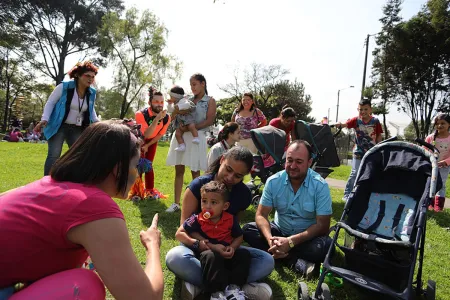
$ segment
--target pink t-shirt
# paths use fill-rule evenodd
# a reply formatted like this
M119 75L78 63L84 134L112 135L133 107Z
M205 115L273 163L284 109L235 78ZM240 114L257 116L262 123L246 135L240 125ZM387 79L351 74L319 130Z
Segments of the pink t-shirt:
M19 131L14 132L14 131L10 133L10 137L9 142L18 142L19 140L19 138L23 138L23 136L21 132Z
M436 140L434 140L434 133L428 136L427 136L425 140L427 143L434 144L434 145L440 152L439 156L438 161L440 161L444 160L447 164L449 167L450 165L450 135L446 138L436 138Z
M116 218L125 219L118 206L108 195L96 187L75 183L54 181L49 175L41 179L6 194L0 198L0 289L20 282L29 283L58 272L79 267L86 259L88 254L82 246L71 243L67 238L67 232L73 227L96 220L108 218Z

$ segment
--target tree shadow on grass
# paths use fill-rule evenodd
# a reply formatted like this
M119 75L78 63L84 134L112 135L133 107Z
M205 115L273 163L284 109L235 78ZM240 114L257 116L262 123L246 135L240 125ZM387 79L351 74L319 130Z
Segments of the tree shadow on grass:
M429 214L428 217L433 219L437 221L436 222L440 227L447 228L447 230L449 230L450 224L450 209L445 209L444 211L440 212L428 211Z

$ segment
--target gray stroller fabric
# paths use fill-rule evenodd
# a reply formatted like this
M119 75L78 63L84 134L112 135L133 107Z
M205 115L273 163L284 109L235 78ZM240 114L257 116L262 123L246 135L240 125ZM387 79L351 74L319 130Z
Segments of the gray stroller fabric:
M284 154L284 150L286 142L286 136L285 131L269 125L259 128L250 130L252 140L258 150L262 154L269 154L275 161L280 162Z
M320 153L316 167L336 167L340 166L340 161L337 152L335 144L333 135L331 129L328 125L316 124L311 123L309 124L302 121L296 121L295 128L294 128L297 138L308 141L311 145L315 153Z

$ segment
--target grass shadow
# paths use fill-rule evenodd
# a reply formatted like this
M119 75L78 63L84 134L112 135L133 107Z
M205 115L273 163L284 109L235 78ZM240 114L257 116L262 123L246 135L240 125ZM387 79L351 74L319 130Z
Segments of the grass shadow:
M428 217L434 219L439 226L448 229L446 230L450 230L450 209L445 209L444 211L440 212L428 211L429 214Z

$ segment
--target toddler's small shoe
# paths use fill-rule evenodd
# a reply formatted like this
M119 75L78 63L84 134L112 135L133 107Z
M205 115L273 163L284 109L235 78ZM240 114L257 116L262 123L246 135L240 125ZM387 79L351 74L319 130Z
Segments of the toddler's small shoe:
M199 144L200 143L200 139L198 137L194 137L192 141L193 144Z
M177 148L176 146L175 151L182 152L184 152L186 149L186 147L184 143L182 144L180 144Z

